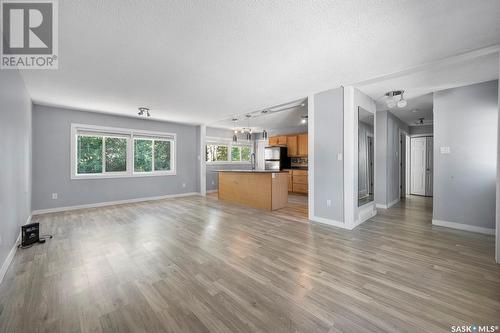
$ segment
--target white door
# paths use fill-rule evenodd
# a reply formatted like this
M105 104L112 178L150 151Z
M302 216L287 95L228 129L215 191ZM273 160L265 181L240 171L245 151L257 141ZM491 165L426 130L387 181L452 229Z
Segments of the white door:
M411 138L411 194L422 195L426 195L426 167L427 153L426 155L427 147L427 141L425 137L419 138Z

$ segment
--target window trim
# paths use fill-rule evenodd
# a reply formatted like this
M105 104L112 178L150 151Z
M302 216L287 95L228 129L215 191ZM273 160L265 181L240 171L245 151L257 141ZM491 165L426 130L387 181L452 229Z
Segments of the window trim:
M207 137L205 141L205 149L204 153L206 165L220 165L229 164L233 165L242 164L246 165L251 164L251 160L247 161L241 160L241 147L249 147L251 155L254 151L254 146L252 140L240 140L237 142L233 142L232 139L215 137ZM206 145L223 145L228 147L228 161L214 161L212 162L206 161ZM237 146L240 147L240 160L236 161L232 161L231 156L231 151L233 146Z
M176 175L177 149L177 133L160 132L136 129L123 128L71 123L70 154L70 180L91 179L116 178L126 178L160 176L167 176ZM77 137L79 132L89 132L80 135L92 136L92 132L103 137L115 137L127 139L127 163L125 172L105 172L105 158L103 158L103 173L93 174L77 174ZM134 147L133 143L134 138L141 138L145 139L161 139L171 142L171 170L154 171L154 158L153 161L153 171L149 172L134 172ZM103 154L105 154L105 144L103 139ZM153 148L153 158L154 156L154 146Z

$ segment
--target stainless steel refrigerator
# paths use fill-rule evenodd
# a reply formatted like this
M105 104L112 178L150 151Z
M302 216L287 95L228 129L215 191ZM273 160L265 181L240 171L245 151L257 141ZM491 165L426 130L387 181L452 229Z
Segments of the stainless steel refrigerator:
M290 168L291 160L287 154L287 147L265 147L265 170L274 170L278 171L283 169Z

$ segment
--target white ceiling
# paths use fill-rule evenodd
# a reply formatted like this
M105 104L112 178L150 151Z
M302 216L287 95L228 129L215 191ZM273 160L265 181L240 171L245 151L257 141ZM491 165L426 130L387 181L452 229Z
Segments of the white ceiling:
M252 128L252 130L258 132L264 129L268 131L296 127L304 127L304 130L307 131L307 125L302 123L301 124L302 116L307 116L308 114L307 103L304 106L298 105L286 110L277 112L270 112L266 114L258 113L254 113L249 121L244 115L238 116L239 121L233 122L230 118L208 124L213 127L230 128Z
M499 57L498 53L489 53L478 57L468 58L457 61L446 61L437 65L427 66L420 69L399 75L395 75L385 79L371 81L359 84L358 88L376 101L378 111L385 110L390 110L391 112L409 125L415 125L419 118L424 117L426 123L432 122L433 108L433 101L432 92L498 79L499 75ZM401 109L396 107L389 109L386 105L385 93L392 90L405 90L404 96L408 103L406 107ZM417 108L418 112L411 112Z
M193 123L207 123L230 116L305 97L312 93L382 75L500 42L500 0L473 1L467 0L399 0L293 1L271 0L247 1L139 0L65 0L59 2L59 71L22 71L28 90L36 103L129 115L134 115L138 106L151 107L153 118Z

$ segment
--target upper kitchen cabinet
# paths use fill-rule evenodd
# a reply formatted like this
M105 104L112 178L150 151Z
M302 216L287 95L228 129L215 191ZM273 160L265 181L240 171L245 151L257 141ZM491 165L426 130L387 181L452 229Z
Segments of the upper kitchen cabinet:
M308 155L308 134L300 134L299 136L298 134L297 155L302 157Z
M298 138L295 134L294 136L287 136L287 142L286 142L288 150L288 156L291 157L296 157L298 154Z
M271 146L275 145L279 145L286 146L287 144L287 136L282 135L284 136L279 136L269 137L269 145Z

